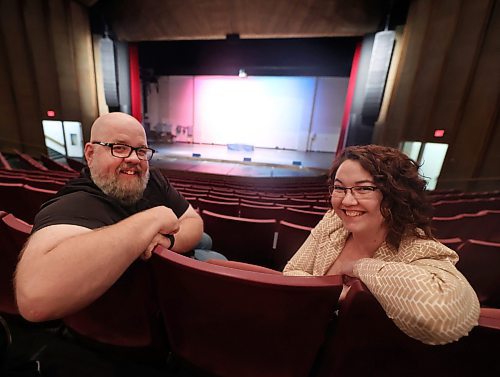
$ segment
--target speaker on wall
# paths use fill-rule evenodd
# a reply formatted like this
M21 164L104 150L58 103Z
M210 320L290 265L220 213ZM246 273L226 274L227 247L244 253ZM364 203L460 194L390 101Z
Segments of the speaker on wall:
M362 123L366 125L373 125L378 118L385 87L387 77L390 65L395 39L395 32L387 30L376 33L369 65L364 98L361 115L362 115Z

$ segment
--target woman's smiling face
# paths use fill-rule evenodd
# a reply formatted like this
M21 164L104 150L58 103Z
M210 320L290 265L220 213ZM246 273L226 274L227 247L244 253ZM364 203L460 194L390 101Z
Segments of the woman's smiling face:
M364 233L373 233L381 231L385 231L386 225L380 209L383 196L380 190L376 189L372 191L366 190L356 194L353 190L346 190L345 197L334 193L331 198L332 205L335 212L343 222L344 227L349 231L354 234L359 232ZM361 165L357 160L346 160L338 167L333 184L336 186L347 187L362 186L376 186L372 175L366 170Z

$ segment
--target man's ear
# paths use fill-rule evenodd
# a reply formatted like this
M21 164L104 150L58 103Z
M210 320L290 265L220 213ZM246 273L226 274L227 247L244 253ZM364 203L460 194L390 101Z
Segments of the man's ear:
M85 144L84 153L85 158L87 162L87 165L90 166L93 159L94 149L93 145L89 142Z

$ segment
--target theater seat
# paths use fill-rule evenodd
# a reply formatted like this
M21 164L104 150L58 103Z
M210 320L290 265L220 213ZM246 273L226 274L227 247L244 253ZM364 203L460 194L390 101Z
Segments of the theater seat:
M500 308L500 243L475 240L468 240L456 249L460 259L456 266L457 268L468 280L478 296L481 306Z
M457 249L464 241L463 239L458 237L453 237L455 238L439 239L438 240L438 241L451 249L456 251Z
M500 344L500 322L499 309L495 309L497 314L482 311L478 326L472 329L470 333L455 342L444 345L427 345L409 337L399 330L364 284L356 279L351 281L351 288L341 304L338 320L335 326L330 329L328 339L318 360L316 377L352 377L381 376L387 377L412 376L455 376L459 377L474 376L495 376L500 372L500 360L498 356L498 344Z
M270 274L277 275L282 275L282 273L276 270L260 266L247 263L217 259L210 259L205 262L212 264L230 268L233 268L246 271L250 271Z
M239 205L238 201L231 201L233 202L228 201L216 200L207 199L199 197L198 200L198 205L201 210L206 210L226 215L231 216L239 216Z
M12 170L12 167L6 157L0 151L0 168L7 170Z
M211 236L213 240L213 249L218 252L222 253L227 259L248 263L255 264L267 267L272 267L271 261L277 221L273 219L252 219L229 216L205 210L200 213L203 219L205 232Z
M449 217L433 217L431 226L435 227L435 234L437 238L444 239L458 237L464 239L476 239L490 241L500 242L500 230L498 225L500 222L500 210L485 210L475 213L464 213Z
M84 168L86 167L86 164L82 162L69 157L66 157L66 160L69 167L78 172L79 172Z
M496 197L492 197L490 198L462 199L454 200L444 200L433 203L434 211L434 216L441 217L446 217L466 213L476 213L483 210L500 210L500 198Z
M280 206L270 205L272 206L254 205L246 203L240 203L240 215L241 217L257 219L275 219L280 220L283 215L284 207Z
M56 193L56 191L37 188L27 184L15 183L0 183L0 208L31 224L33 223L35 216L39 210L40 206L46 201L52 198Z
M285 221L280 221L278 225L278 237L276 245L276 249L273 255L273 267L278 270L282 271L287 263L298 250L305 241L313 228Z
M121 347L118 352L123 355L123 349L129 349L134 355L138 355L142 358L150 357L154 359L163 354L165 348L163 327L158 316L158 308L149 263L137 259L105 293L92 303L76 313L66 316L63 320L73 336L81 342L86 344L95 349L109 349L113 346Z
M315 211L304 209L287 207L283 214L283 220L293 223L298 224L309 227L315 227L320 220L324 217L325 213L323 212Z
M16 268L19 255L30 234L32 226L15 217L13 214L4 214L0 219L0 312L11 314L19 314L15 299L13 284L13 276Z
M325 331L333 315L334 308L342 288L341 276L307 277L291 277L224 267L191 259L157 246L152 259L160 300L160 305L172 351L179 357L213 376L230 377L275 377L308 376L318 350L324 339Z
M77 173L78 171L73 169L70 167L52 159L46 155L41 154L40 159L41 161L49 170L62 171L74 173Z

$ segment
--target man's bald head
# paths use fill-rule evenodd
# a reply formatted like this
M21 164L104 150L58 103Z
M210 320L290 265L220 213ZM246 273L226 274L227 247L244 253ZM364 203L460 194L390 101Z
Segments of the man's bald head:
M142 134L145 141L146 137L144 129L140 122L129 114L118 112L113 112L101 116L94 121L91 130L91 141L100 141L108 139L112 137L116 138L120 134Z
M142 196L149 180L149 166L148 161L139 159L136 151L132 151L128 157L117 157L112 153L117 144L134 148L147 147L147 140L143 126L133 117L124 113L115 112L101 116L92 124L90 141L85 146L85 155L92 180L105 194L114 198L127 205L137 202Z

